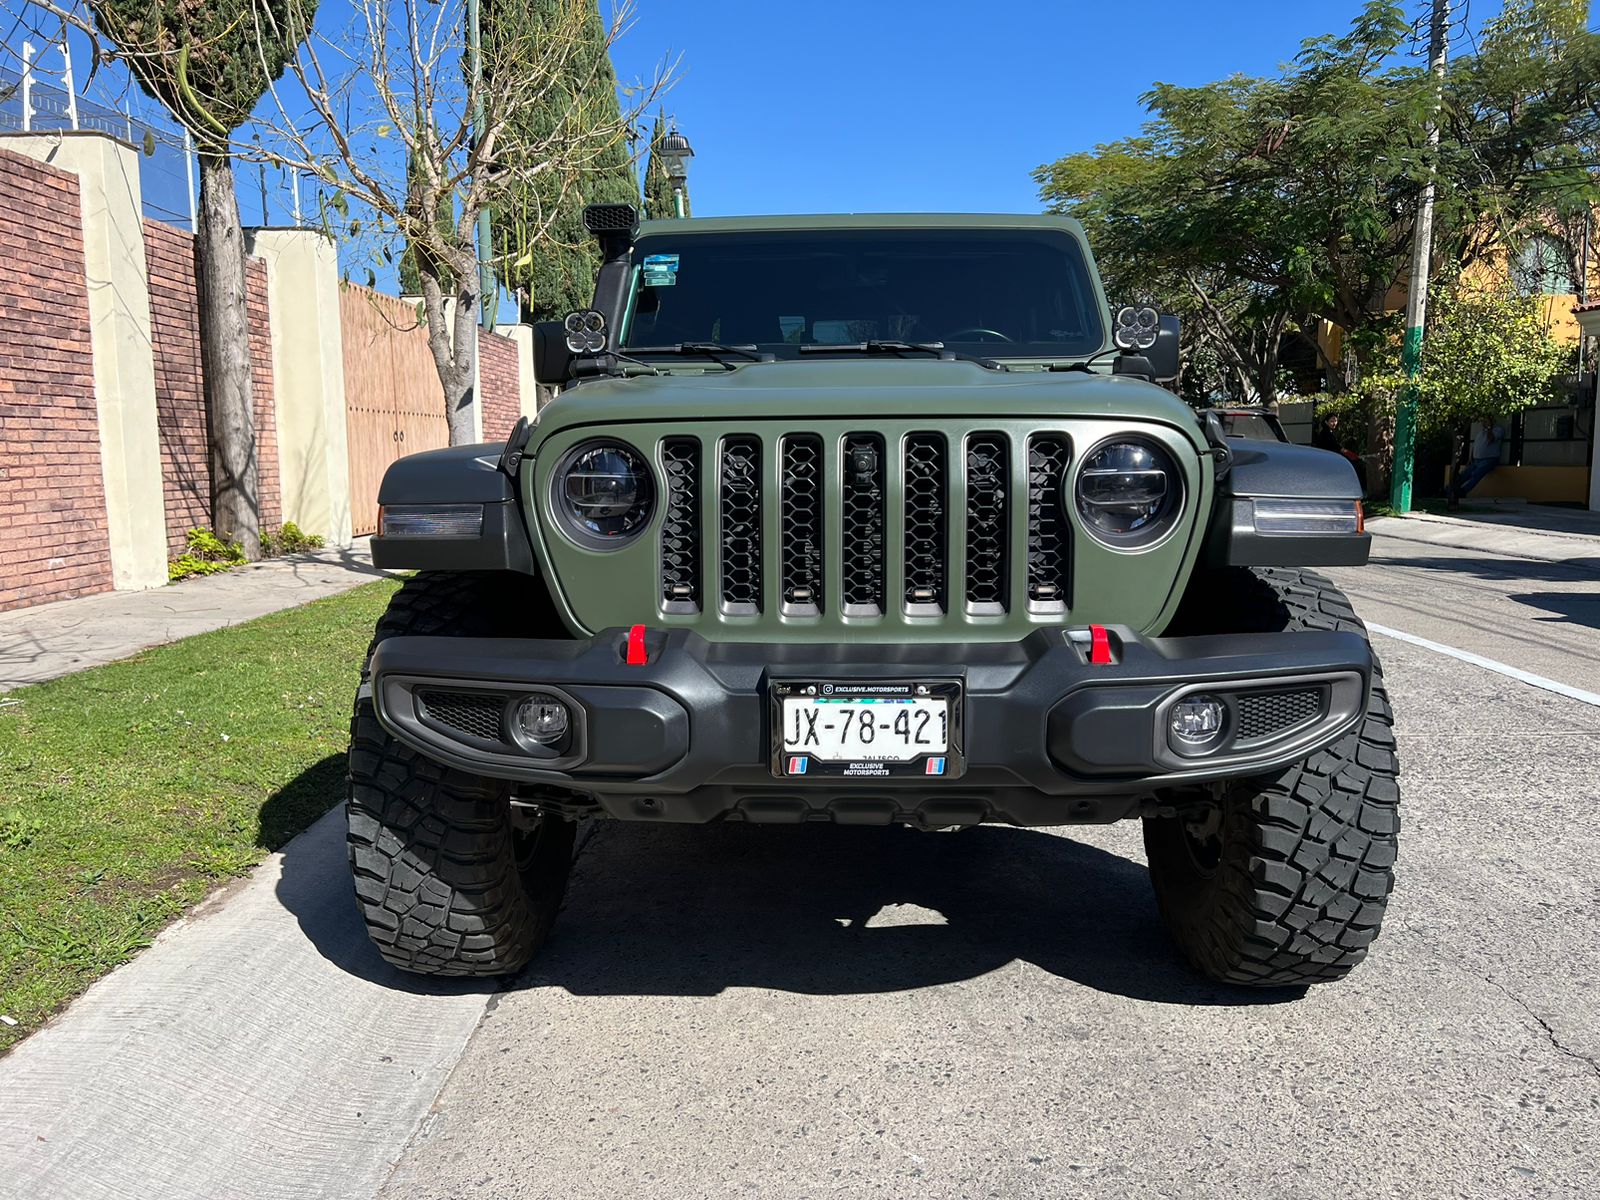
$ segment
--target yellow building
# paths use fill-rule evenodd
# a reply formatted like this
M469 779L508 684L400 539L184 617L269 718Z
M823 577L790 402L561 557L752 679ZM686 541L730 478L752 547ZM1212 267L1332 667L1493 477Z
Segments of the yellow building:
M1596 446L1596 391L1592 369L1580 355L1580 366L1569 395L1523 410L1508 421L1501 465L1472 491L1473 498L1513 498L1539 502L1577 503L1600 508L1600 497L1595 496ZM1523 292L1540 294L1550 335L1562 344L1578 344L1583 338L1600 338L1600 304L1582 305L1567 249L1558 238L1539 236L1526 240L1515 255L1492 258L1467 273L1478 282L1508 282ZM1339 362L1343 331L1325 323L1316 340L1328 362ZM1589 277L1582 296L1600 295L1600 260L1585 247L1582 268ZM1403 310L1408 296L1403 282L1392 289L1385 302L1390 311Z

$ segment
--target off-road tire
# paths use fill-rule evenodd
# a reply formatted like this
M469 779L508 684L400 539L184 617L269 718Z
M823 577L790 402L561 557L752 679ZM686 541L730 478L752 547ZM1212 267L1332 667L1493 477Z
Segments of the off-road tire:
M571 864L575 825L569 821L539 817L529 828L513 827L507 784L439 765L400 743L376 720L368 682L372 649L392 635L489 636L510 634L548 602L535 582L517 576L426 571L405 582L378 623L366 663L352 721L347 800L348 849L359 910L373 941L386 961L407 972L449 976L492 976L518 971L544 943L561 904Z
M1144 836L1159 912L1180 949L1197 968L1220 982L1259 986L1296 986L1340 979L1364 958L1377 935L1391 889L1399 828L1397 766L1391 712L1377 660L1363 721L1326 749L1272 775L1229 781L1216 806L1145 819ZM1325 577L1307 570L1231 568L1197 581L1176 632L1265 632L1283 630L1366 631L1342 593Z

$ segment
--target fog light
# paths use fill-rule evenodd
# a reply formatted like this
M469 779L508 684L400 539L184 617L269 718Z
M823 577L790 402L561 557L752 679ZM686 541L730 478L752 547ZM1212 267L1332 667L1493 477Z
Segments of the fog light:
M534 694L522 700L514 710L511 721L511 731L516 740L526 748L549 749L564 739L570 728L570 716L567 706L560 700L548 694Z
M1218 740L1222 732L1227 709L1221 700L1207 695L1191 695L1175 703L1170 710L1170 731L1173 738L1182 748L1197 749L1206 747Z

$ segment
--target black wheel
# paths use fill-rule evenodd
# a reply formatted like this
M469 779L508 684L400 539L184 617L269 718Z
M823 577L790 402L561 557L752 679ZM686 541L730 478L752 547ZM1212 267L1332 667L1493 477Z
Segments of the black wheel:
M1185 956L1204 973L1221 982L1260 986L1294 986L1340 979L1364 958L1379 929L1393 881L1398 831L1398 769L1389 703L1377 663L1364 719L1332 746L1272 775L1232 781L1211 796L1173 796L1178 815L1146 818L1144 836L1155 894L1163 920ZM1332 630L1366 631L1343 594L1319 573L1288 569L1232 569L1197 580L1172 633Z
M571 864L575 823L546 817L513 821L507 784L441 766L397 742L377 720L366 688L371 649L352 721L347 809L349 854L358 905L371 938L387 961L406 971L430 975L489 976L517 971L543 945L559 909ZM415 575L394 595L371 644L396 635L491 636L527 628L550 603L537 584L521 577L435 572Z

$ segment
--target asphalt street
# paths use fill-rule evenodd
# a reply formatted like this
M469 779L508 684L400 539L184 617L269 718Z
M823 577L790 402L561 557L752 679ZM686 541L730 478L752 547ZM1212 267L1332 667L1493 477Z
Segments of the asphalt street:
M1365 620L1462 649L1577 687L1600 693L1600 538L1593 543L1593 555L1579 554L1566 562L1538 561L1390 537L1376 538L1368 567L1328 570Z
M599 826L580 857L566 909L547 954L492 1005L382 1194L390 1199L475 1197L902 1196L1592 1197L1600 1193L1600 848L1600 709L1410 643L1379 636L1402 744L1404 822L1396 895L1375 952L1347 981L1287 997L1218 988L1198 979L1175 957L1156 919L1137 826L922 834L903 829ZM1372 569L1339 573L1368 619L1592 690L1600 686L1600 574L1589 569L1381 539Z

